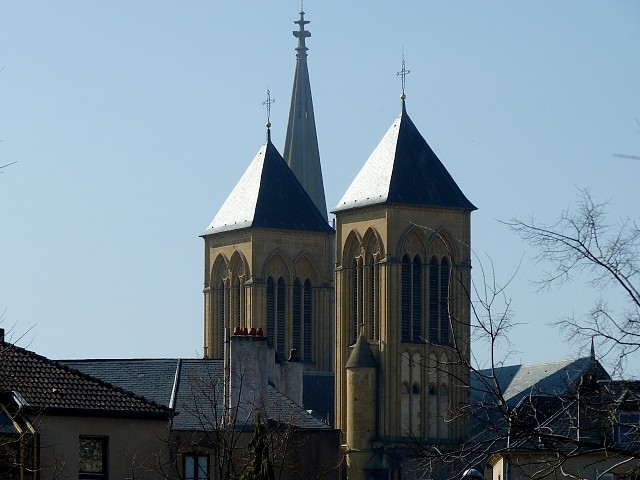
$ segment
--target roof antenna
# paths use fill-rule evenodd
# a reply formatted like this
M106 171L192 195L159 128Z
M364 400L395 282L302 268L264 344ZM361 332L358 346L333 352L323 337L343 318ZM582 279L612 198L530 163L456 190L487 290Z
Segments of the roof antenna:
M267 112L267 121L266 125L267 129L267 141L269 142L271 141L270 132L271 123L270 120L270 114L271 106L274 102L275 104L275 99L272 99L270 93L268 86L267 87L267 98L266 100L262 102L262 105L266 106Z
M406 67L404 53L404 48L403 46L402 53L402 67L401 71L397 72L396 75L401 77L402 89L402 93L401 98L403 101L403 105L405 97L406 99L405 90L406 77L410 72L411 74L410 70L407 70Z

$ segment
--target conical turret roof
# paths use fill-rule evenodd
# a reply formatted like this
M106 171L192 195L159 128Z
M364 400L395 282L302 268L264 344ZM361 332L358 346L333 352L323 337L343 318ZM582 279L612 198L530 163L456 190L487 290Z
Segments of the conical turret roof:
M366 338L364 335L360 335L355 345L347 363L346 362L345 368L376 368L376 363Z
M477 209L465 196L444 166L422 136L406 112L404 99L402 99L402 110L371 155L333 211L335 212L379 204L399 204L472 210Z
M267 141L261 148L202 236L227 231L252 227L304 231L329 232L333 231L273 144L268 133Z

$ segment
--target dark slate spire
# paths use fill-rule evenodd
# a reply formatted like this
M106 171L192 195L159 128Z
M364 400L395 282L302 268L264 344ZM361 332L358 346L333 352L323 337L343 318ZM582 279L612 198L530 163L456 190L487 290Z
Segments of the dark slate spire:
M261 148L211 223L201 236L204 236L220 232L252 227L303 231L332 232L331 228L298 181L277 150L271 142L270 129L267 127L267 141Z
M401 112L360 171L334 210L334 212L378 204L400 204L473 210L477 209L464 195L444 166L419 132L406 112L404 96L403 94Z
M299 30L293 32L294 36L298 38L298 45L296 49L296 66L287 131L284 150L284 159L312 199L318 209L327 221L327 212L318 145L311 92L307 62L307 48L304 40L312 34L303 27L310 22L304 20L304 12L300 11L300 20L293 22L299 25Z

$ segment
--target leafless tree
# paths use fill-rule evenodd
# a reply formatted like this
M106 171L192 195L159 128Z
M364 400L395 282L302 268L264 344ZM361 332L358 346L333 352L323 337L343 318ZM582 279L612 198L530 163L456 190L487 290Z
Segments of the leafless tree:
M167 443L170 451L168 459L159 459L158 468L167 479L184 480L182 461L184 454L207 454L211 462L212 477L220 480L241 478L247 473L251 456L249 445L254 435L254 426L248 424L248 419L242 420L237 418L238 405L228 405L225 398L224 379L215 368L188 379L190 401L191 409L182 411L177 415L187 415L193 419L193 428L187 431L168 431ZM274 467L275 479L290 478L306 478L296 474L302 467L301 462L305 462L304 453L300 453L308 450L313 440L305 430L295 427L295 413L291 412L290 418L268 419L264 421L264 440L270 463ZM322 478L337 468L336 462L329 462L326 467L312 478Z
M583 280L596 296L595 303L586 315L563 317L555 323L565 332L568 339L587 345L594 339L602 356L615 366L615 373L621 373L628 358L640 350L640 228L637 219L626 218L610 221L607 217L608 203L595 200L590 190L579 190L579 198L576 208L563 211L556 223L546 224L537 222L532 218L527 221L515 219L507 223L511 229L538 252L537 260L550 267L538 284L540 288L551 288L576 279ZM623 304L620 308L613 307L614 303Z

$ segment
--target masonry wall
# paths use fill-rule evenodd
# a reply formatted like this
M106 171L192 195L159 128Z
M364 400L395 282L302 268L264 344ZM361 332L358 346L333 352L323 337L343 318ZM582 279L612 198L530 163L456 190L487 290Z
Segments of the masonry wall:
M40 460L41 470L40 479L78 478L79 470L79 440L81 436L106 437L108 445L108 478L115 479L137 478L152 479L164 479L159 470L159 465L169 459L168 444L168 420L119 418L107 417L61 416L44 414L32 422L37 426L40 436Z
M331 233L304 232L267 229L247 229L216 234L205 237L204 321L205 357L210 358L223 358L223 325L232 330L234 326L263 328L266 335L267 277L283 278L287 290L285 348L285 352L277 352L284 361L293 345L293 329L292 322L293 302L292 287L296 277L302 281L309 279L312 287L313 323L311 361L305 361L305 352L299 351L305 370L333 371L334 317L334 275L335 235Z

